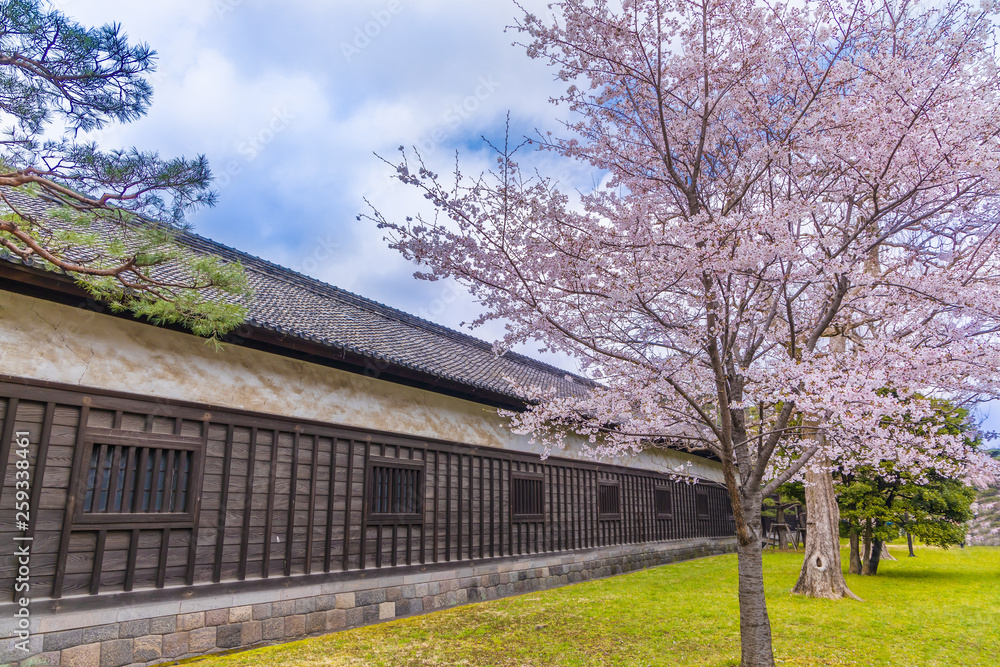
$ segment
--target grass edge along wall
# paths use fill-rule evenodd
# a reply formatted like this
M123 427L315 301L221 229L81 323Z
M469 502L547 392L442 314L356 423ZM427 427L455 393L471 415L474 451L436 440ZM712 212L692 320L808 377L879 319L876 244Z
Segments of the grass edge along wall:
M524 409L510 379L541 383L569 393L583 391L589 381L513 353L498 358L485 343L203 239L191 239L193 249L243 262L256 288L247 323L220 353L187 333L105 313L66 277L0 260L0 467L0 573L0 596L14 598L7 582L19 575L15 544L30 543L30 654L14 653L17 602L0 603L0 663L98 665L136 664L345 627L488 596L499 596L731 549L732 526L726 496L717 484L675 484L660 473L682 466L704 478L720 478L717 462L673 451L644 452L616 467L569 458L540 459L538 446L506 429L495 408ZM28 506L27 530L16 524L16 502ZM26 471L30 488L17 488Z
M34 631L45 635L36 655L94 645L80 633L49 641L60 614L115 608L135 608L194 596L207 609L216 595L219 609L242 590L276 600L289 586L327 583L329 592L358 581L395 583L400 575L538 558L631 545L700 544L690 555L716 554L733 531L727 497L718 484L674 482L655 472L552 458L542 462L537 455L376 432L306 421L6 377L0 383L3 442L12 444L17 433L27 434L30 468L35 482L29 492L31 521L27 530L17 530L12 517L17 451L5 444L0 543L13 544L16 536L31 537L31 590ZM100 664L135 664L164 651L147 638L143 653L134 647L143 636L102 641ZM675 559L641 549L606 562L598 576ZM263 618L259 633L229 630L204 650L249 645L264 639ZM11 552L0 559L0 592L11 601L17 564ZM351 625L379 620L389 611L355 613ZM313 617L311 632L330 628ZM564 582L557 578L531 585L541 587ZM281 633L296 637L297 621Z

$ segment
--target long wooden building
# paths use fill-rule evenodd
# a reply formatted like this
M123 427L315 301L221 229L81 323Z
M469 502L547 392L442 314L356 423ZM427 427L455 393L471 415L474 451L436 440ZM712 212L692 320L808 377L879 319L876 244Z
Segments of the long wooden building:
M69 277L0 256L0 632L0 664L113 666L147 664L351 627L454 605L570 583L686 558L733 550L733 524L718 465L710 459L668 450L653 450L629 459L597 463L580 457L577 444L544 461L528 437L510 433L496 408L522 410L526 404L510 382L552 387L563 393L586 393L589 382L515 353L496 357L490 345L196 236L182 239L191 250L243 263L253 286L248 322L218 351L188 333L109 313L87 297ZM43 217L47 204L40 199L21 203ZM678 469L693 479L675 481Z

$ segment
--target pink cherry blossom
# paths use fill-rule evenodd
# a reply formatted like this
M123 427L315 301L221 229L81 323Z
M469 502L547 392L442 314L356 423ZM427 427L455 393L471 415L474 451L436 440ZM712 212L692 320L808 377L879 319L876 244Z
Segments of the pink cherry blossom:
M891 460L910 470L938 470L984 483L997 473L997 465L944 431L915 432L912 423L933 418L935 397L963 405L1000 395L1000 216L1000 83L993 32L997 3L955 3L927 9L909 3L827 0L797 6L740 1L564 0L549 20L527 14L517 26L530 56L548 63L568 86L559 103L572 114L566 137L497 149L497 168L491 173L441 179L416 156L401 154L397 178L423 192L436 213L395 222L373 213L394 248L423 267L419 278L454 277L468 286L484 308L478 323L497 318L510 324L498 350L530 339L575 356L596 385L586 397L559 396L536 387L520 387L533 406L511 416L512 428L532 434L551 450L564 447L568 433L582 435L592 456L614 456L652 446L708 450L721 460L735 514L740 554L744 665L773 665L760 566L760 499L807 469ZM535 147L590 164L606 176L602 186L581 194L562 191L556 181L519 169L517 154Z

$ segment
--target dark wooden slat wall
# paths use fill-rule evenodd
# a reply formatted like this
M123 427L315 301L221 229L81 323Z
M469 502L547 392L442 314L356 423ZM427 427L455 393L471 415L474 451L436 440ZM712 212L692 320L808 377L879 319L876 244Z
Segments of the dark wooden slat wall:
M733 535L727 494L719 485L675 482L652 472L561 460L541 460L535 455L421 440L238 413L209 412L152 402L0 382L0 433L9 438L16 431L27 431L32 444L31 559L32 593L36 598L99 594L173 586L441 562L455 562L650 541ZM90 458L86 451L90 429L114 429L142 444L143 433L198 439L202 446L191 457L185 507L169 521L154 513L121 517L114 523L82 522L75 505L82 504ZM421 465L422 505L417 513L395 523L366 516L367 483L372 457ZM0 543L13 543L14 452L8 446L0 492ZM0 555L0 595L12 599L15 565L12 555ZM512 477L541 479L542 496L516 500ZM619 514L600 513L598 505L601 483L617 487ZM673 513L668 519L656 515L655 491L664 488L670 491ZM696 492L708 494L709 518L696 516ZM514 515L514 501L542 510L539 515ZM168 460L181 467L183 458L171 452ZM133 473L125 472L126 487Z

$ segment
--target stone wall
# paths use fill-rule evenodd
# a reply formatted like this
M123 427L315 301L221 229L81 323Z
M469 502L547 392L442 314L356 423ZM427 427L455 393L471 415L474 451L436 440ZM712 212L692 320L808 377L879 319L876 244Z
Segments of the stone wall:
M735 551L735 540L728 538L650 543L583 550L577 552L501 559L467 566L426 566L407 573L370 577L371 572L346 573L350 576L330 583L225 594L208 592L164 602L72 610L72 598L64 602L70 608L33 617L29 654L16 650L15 639L0 640L0 667L59 665L66 667L120 667L128 665L153 665L208 653L290 640L364 625L448 607L546 589L688 559ZM0 606L0 636L10 637L13 631L12 605Z

